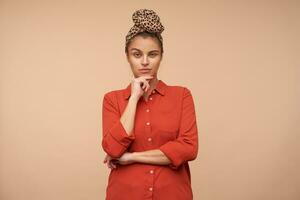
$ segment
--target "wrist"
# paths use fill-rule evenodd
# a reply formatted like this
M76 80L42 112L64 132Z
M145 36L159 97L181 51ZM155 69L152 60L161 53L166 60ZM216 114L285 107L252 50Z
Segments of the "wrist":
M131 154L131 158L129 159L133 162L136 162L137 161L138 153L139 152L132 152Z
M138 102L139 98L139 97L132 95L131 97L130 95L129 101L136 103Z

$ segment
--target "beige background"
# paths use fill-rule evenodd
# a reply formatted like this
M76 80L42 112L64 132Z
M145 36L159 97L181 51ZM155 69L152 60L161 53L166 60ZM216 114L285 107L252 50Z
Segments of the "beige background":
M101 137L101 110L103 94L110 90L124 88L131 80L131 72L124 53L124 42L126 33L133 24L131 16L135 9L148 8L155 10L159 15L166 29L163 33L165 52L158 77L171 85L183 85L191 89L195 102L199 131L200 146L198 159L190 163L195 200L300 200L299 147L300 120L299 105L300 100L299 37L300 2L291 0L273 1L140 1L65 1L32 1L0 0L0 22L0 96L0 200L95 200L104 199L105 190L109 169L102 163L104 154L100 145Z

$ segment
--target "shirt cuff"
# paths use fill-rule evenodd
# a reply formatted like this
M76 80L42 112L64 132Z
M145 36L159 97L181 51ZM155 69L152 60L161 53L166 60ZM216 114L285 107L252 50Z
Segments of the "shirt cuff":
M168 145L162 145L162 146L158 148L164 153L166 157L168 157L171 162L169 165L172 169L178 169L182 163L180 158L178 158L178 156L176 152L176 151L173 150L168 147Z

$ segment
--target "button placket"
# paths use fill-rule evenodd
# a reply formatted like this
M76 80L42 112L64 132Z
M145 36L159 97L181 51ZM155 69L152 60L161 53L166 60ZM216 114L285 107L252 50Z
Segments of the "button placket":
M152 139L151 138L151 125L150 114L150 110L149 105L146 105L144 109L145 119L145 131L146 129L145 140L150 144L152 143L150 143Z

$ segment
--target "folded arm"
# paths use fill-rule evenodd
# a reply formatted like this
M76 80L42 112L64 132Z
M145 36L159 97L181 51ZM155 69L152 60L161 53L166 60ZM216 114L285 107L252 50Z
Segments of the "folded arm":
M139 152L128 153L128 152L119 159L120 165L123 162L127 164L129 163L136 162L161 165L169 165L172 169L176 169L185 162L193 160L197 157L198 151L198 133L196 121L196 117L193 99L190 91L184 87L183 94L180 125L179 132L179 136L174 140L168 142L164 144L157 149Z
M118 158L124 153L135 138L133 131L135 114L136 112L137 98L130 98L124 111L121 116L117 107L117 103L114 94L111 92L105 95L103 99L102 116L102 123L103 131L102 146L103 150L110 156L113 158Z

